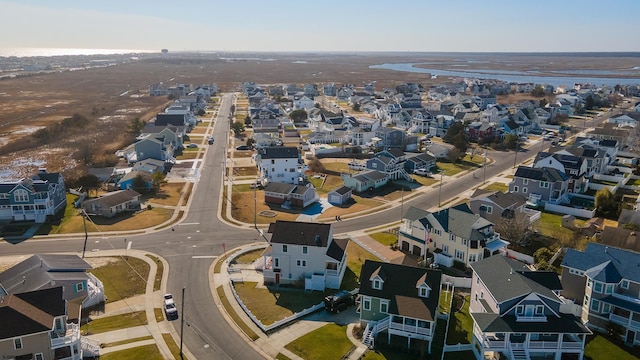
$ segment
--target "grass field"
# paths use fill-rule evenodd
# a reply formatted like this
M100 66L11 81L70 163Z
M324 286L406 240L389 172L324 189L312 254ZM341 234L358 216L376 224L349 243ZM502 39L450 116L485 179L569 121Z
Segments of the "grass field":
M140 326L148 324L145 311L138 311L119 315L105 317L93 320L89 322L88 327L85 325L81 328L90 333L94 334L106 332L118 329Z
M397 243L397 235L391 233L385 232L377 232L379 233L375 233L368 235L380 243L386 246L389 246Z
M232 262L232 263L236 264L250 264L252 263L259 258L264 251L264 249L257 249L245 253L235 258Z
M257 340L259 337L249 326L248 327L235 311L231 305L226 295L222 286L218 286L216 289L217 294L220 299L223 306L228 314L236 325L253 341Z
M372 254L351 240L347 247L347 266L341 287L343 289L351 290L357 288L360 279L361 267L365 260L369 260L382 261L378 257Z
M464 297L464 303L461 309L450 309L453 316L450 320L447 337L447 344L454 345L459 343L468 344L472 342L473 320L469 313L469 304L470 298L468 295Z
M638 359L637 357L624 350L601 335L597 335L588 341L585 347L585 357L594 360L608 360L612 359L619 360L627 360Z
M505 193L508 191L508 185L504 184L505 183L494 182L483 188L484 190L493 191L499 191Z
M105 289L105 294L107 297L107 303L124 299L144 293L149 272L149 265L145 262L136 258L131 257L126 260L120 258L114 257L109 259L105 265L89 270L94 275L103 282Z
M105 354L100 356L100 360L137 360L141 359L150 360L162 360L164 359L160 352L155 344L132 348Z
M291 351L295 354L306 360L340 359L350 350L353 345L346 335L346 326L341 326L334 324L328 324L320 328L302 336L285 346L285 348Z

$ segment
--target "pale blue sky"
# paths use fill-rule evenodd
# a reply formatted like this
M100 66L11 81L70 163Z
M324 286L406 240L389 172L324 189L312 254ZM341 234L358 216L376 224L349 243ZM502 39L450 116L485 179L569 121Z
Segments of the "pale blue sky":
M25 47L143 49L154 50L164 48L175 51L195 50L258 51L425 51L536 52L583 51L640 51L640 41L636 38L640 32L640 0L605 1L599 0L453 0L439 1L417 0L327 0L323 1L243 0L193 0L189 1L129 0L78 1L74 0L0 0L0 48Z

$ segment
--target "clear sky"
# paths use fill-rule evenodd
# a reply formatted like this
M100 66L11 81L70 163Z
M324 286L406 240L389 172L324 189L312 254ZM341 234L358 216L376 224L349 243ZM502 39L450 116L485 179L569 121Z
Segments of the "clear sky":
M190 0L180 1L150 0L0 0L0 48L21 47L131 49L158 50L164 48L174 51L197 50L250 51L382 51L557 52L588 51L640 51L640 0L503 0L391 0L326 0L322 1L294 0Z

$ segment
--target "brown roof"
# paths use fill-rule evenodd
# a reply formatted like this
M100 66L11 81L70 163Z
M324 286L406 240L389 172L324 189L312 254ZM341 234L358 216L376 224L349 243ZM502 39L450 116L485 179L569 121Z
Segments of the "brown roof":
M11 326L0 326L0 339L4 339L37 333L52 330L55 316L65 316L65 301L62 296L62 287L56 287L47 289L17 294L11 294L0 298L0 318L7 324L11 324Z
M601 244L615 247L629 250L637 252L640 252L640 241L639 235L637 231L630 230L622 228L612 227L607 226L604 229L598 242Z

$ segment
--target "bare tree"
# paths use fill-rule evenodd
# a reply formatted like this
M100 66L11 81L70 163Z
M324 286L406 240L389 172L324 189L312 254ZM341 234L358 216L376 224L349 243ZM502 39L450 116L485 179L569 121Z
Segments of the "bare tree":
M505 239L513 243L517 243L523 240L530 228L529 217L522 213L514 213L509 216L503 217L495 223L495 230L500 233L501 238Z

